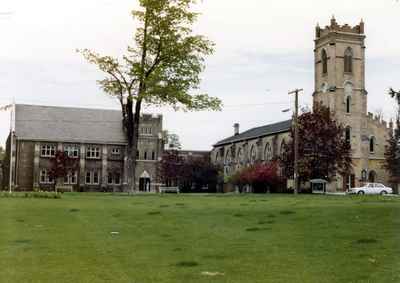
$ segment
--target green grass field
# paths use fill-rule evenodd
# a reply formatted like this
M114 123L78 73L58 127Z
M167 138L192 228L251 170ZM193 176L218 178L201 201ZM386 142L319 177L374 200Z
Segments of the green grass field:
M342 197L269 195L261 196L174 196L128 196L64 194L62 199L16 199L0 198L0 282L69 282L125 282L134 283L157 282L331 282L400 282L400 199L376 197Z

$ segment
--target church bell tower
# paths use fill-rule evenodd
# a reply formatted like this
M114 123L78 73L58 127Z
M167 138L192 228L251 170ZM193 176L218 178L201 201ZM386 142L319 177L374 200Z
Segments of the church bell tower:
M362 20L359 25L354 26L344 25L339 25L334 17L331 20L330 25L322 29L318 24L316 28L315 49L315 91L313 95L313 99L314 103L321 103L329 108L334 114L336 120L346 128L346 138L351 145L353 152L353 160L357 159L361 166L368 166L362 163L369 162L363 158L365 155L365 143L367 127L366 117L367 115L367 92L365 86L365 44L364 23ZM350 178L359 178L359 174L355 173L357 175Z

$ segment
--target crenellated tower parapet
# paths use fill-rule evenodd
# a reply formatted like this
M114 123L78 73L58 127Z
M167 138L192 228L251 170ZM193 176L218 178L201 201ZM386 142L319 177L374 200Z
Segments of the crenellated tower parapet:
M326 28L322 28L318 25L317 24L316 31L316 39L318 39L328 35L331 33L339 33L337 32L364 35L365 29L365 25L362 19L360 23L360 24L355 26L351 26L347 24L341 25L339 25L334 17L332 17L330 25L325 27Z

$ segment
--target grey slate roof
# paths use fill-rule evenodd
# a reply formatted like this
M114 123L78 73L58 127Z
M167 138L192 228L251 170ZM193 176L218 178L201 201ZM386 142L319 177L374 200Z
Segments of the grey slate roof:
M242 133L238 135L230 137L220 141L216 144L213 146L215 147L236 142L238 142L252 139L271 135L275 134L289 131L292 125L292 120L286 120L288 121L284 121L280 122L259 127L253 128Z
M122 127L122 115L120 111L116 110L89 109L31 105L17 104L15 108L15 129L17 138L25 140L65 142L112 144L126 144L126 139Z

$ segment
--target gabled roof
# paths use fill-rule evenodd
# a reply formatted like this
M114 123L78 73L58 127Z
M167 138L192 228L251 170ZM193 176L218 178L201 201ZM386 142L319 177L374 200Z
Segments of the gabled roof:
M284 121L255 128L253 128L242 133L238 135L230 137L220 141L216 144L213 146L215 147L242 141L258 138L289 131L292 125L292 120L286 120L288 121Z
M115 110L94 109L74 108L31 105L17 104L15 107L15 133L18 139L28 140L43 141L66 142L112 144L126 144L126 139L122 127L122 116L121 111Z

